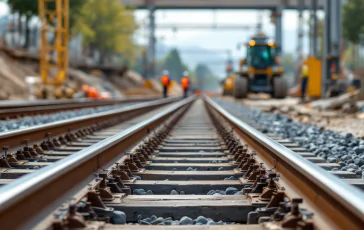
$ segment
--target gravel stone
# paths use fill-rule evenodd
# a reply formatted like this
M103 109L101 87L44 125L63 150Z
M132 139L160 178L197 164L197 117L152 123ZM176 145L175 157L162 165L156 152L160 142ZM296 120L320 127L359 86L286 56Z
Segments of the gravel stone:
M228 187L225 191L227 196L228 195L232 195L237 192L238 192L238 189L233 187Z
M164 218L160 217L156 219L151 222L152 225L157 225L163 223L164 223Z
M126 222L126 216L124 212L118 211L113 211L112 215L110 219L110 222L113 224L125 224Z
M206 224L208 221L204 216L200 216L196 218L196 225L198 223L202 224Z
M189 217L185 216L181 218L179 222L179 225L191 225L193 224L193 220Z

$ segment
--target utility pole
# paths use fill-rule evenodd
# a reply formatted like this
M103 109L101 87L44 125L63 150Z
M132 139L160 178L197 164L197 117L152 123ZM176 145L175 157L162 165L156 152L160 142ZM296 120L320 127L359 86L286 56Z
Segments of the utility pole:
M272 21L275 25L275 41L277 45L276 50L278 56L280 56L282 52L282 45L283 41L282 36L282 12L283 8L282 6L278 6L272 13L272 17L271 15Z
M341 0L325 0L325 9L324 42L324 53L322 69L322 85L321 96L324 97L330 86L334 85L337 81L339 75L340 77L340 56L341 34L341 26L337 26L341 24L341 14L342 4Z
M318 33L318 29L317 12L317 0L312 0L312 2L311 21L312 25L311 26L311 54L313 57L317 57L317 52L318 46L317 48Z
M304 0L298 0L298 7L297 5L298 11L298 18L297 37L297 45L296 50L297 58L296 75L294 83L296 84L299 82L299 78L303 60L303 14L304 4Z
M155 31L156 26L155 19L155 4L154 0L148 0L149 18L149 34L148 51L147 53L148 69L146 78L154 78L156 73L155 72L155 49L156 44Z

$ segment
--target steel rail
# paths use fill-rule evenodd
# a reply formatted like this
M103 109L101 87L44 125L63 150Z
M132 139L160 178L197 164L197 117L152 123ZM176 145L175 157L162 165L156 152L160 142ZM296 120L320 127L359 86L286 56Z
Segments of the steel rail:
M11 104L0 104L0 119L17 117L20 116L39 114L44 114L57 112L62 111L77 109L102 106L107 106L121 104L138 102L155 100L159 98L155 97L148 97L150 98L142 97L132 97L124 99L100 100L76 100L62 101L58 102L56 101L52 101L40 103L39 102L35 103L30 101L26 103L26 102L17 103Z
M364 225L364 193L357 188L346 183L339 178L299 156L299 155L268 137L259 131L232 115L211 99L204 96L205 102L208 108L212 109L219 114L234 127L234 130L256 149L259 149L258 156L266 159L271 162L283 177L290 178L290 183L298 186L299 192L308 194L304 198L304 202L308 202L314 205L317 212L315 216L323 217L327 223L318 223L322 230L328 226L335 227L329 229L362 229ZM314 221L318 220L314 218Z
M72 192L81 185L86 185L89 181L91 175L114 161L116 157L123 155L126 150L135 144L152 130L160 125L171 115L182 109L187 109L188 105L196 99L193 96L171 105L161 112L116 134L55 163L36 171L0 188L0 229L24 229L29 227L39 221L39 213L49 212L51 207L55 203L59 204L66 199L65 196Z
M0 110L2 109L19 108L31 107L40 106L63 105L76 104L99 103L101 104L106 103L116 103L121 102L127 100L133 100L138 101L147 100L149 99L144 96L131 96L133 97L121 98L116 98L105 100L92 99L84 98L77 99L59 100L32 100L28 101L24 100L4 101L0 101ZM152 97L148 97L151 99L159 99L157 98L159 97L156 96Z
M180 99L176 97L170 98L146 102L133 105L118 109L112 110L90 115L87 115L79 117L50 123L12 131L6 132L0 134L0 146L8 146L12 148L19 146L22 140L27 139L31 142L39 141L44 139L47 132L49 132L54 136L55 136L67 133L70 130L77 130L99 122L103 122L106 120L116 118L121 118L123 117L128 118L133 115L148 111L163 105L174 102Z

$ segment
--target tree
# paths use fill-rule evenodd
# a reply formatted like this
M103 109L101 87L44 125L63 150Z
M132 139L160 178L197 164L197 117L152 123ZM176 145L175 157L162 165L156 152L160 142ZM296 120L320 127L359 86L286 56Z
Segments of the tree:
M292 74L296 73L295 72L295 65L296 63L294 58L292 54L290 53L284 53L282 57L282 65L284 69L285 73Z
M158 71L161 72L164 70L168 70L170 78L179 82L181 79L184 71L188 71L188 69L186 65L184 65L180 57L179 51L176 49L172 49L167 55L161 62L159 65Z
M348 0L348 2L343 5L343 17L342 21L343 29L343 34L344 38L355 44L358 44L359 40L359 35L362 31L363 33L364 17L364 0Z
M364 0L348 0L343 6L343 17L342 21L343 29L343 34L344 38L351 42L355 47L356 52L352 52L353 56L354 66L353 64L354 69L357 65L358 54L357 51L358 50L357 46L360 40L360 34L364 32L364 13L363 15L364 9Z
M25 19L25 41L22 48L28 48L29 44L29 38L30 32L29 23L31 18L38 15L38 0L0 0L0 2L6 2L11 9L12 13L19 13L18 25L19 29L19 34L23 33L22 32L22 24L21 19L24 15ZM88 0L69 0L69 8L70 6L69 12L70 28L72 28L77 17L78 17L80 9L84 4ZM51 9L55 9L55 4L50 2L48 6Z
M219 80L217 76L213 75L210 69L204 64L201 64L201 63L196 66L195 71L194 70L198 83L198 88L202 90L214 90L218 88L219 88Z
M120 53L132 60L134 56L135 47L133 43L133 34L137 27L132 12L128 11L118 0L88 0L82 7L79 15L76 19L75 25L73 29L73 33L82 33L84 46L88 48L91 55L95 51L99 52L101 56L101 62L104 63L109 55Z

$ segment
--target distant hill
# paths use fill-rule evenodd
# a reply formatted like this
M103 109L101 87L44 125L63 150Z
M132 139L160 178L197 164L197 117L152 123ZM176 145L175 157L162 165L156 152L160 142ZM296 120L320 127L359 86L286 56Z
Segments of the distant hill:
M170 46L161 44L157 45L157 59L163 59L171 49L176 48L178 49L183 61L190 69L194 69L199 63L207 65L212 72L220 78L225 77L225 71L227 58L227 54L223 52L226 48L226 44L234 44L230 46L235 48L236 44L233 43L237 40L232 38L227 40L219 47L211 47L211 49L204 48L200 46L196 45L196 43L187 42L182 45L174 46ZM283 51L287 53L292 53L294 57L296 57L297 31L293 30L285 30L283 41ZM232 57L233 61L233 67L237 68L239 60L244 56L244 51L239 51L233 50L235 55ZM205 41L209 38L209 33L196 37L196 41ZM304 39L304 51L308 51L308 40L307 35ZM250 35L245 35L247 36L241 38L240 37L241 41L246 41ZM220 49L221 51L215 51Z

